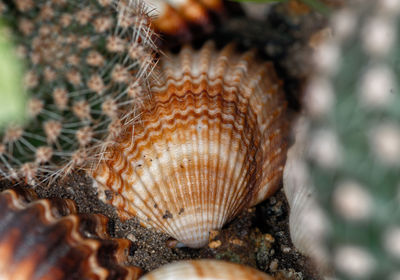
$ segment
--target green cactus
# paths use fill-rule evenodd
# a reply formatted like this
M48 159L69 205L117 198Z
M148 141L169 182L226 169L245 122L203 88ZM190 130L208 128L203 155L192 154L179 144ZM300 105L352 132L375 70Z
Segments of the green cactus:
M4 17L14 29L13 34L18 45L17 51L27 64L24 83L29 95L26 111L31 119L26 126L10 125L4 131L0 146L1 176L6 179L24 179L28 184L66 174L76 168L85 168L98 157L102 156L100 147L104 147L121 128L121 121L129 115L135 115L137 109L145 100L147 95L145 82L154 65L154 46L151 39L153 34L144 6L137 1L97 0L76 1L56 0L14 0L5 13Z
M22 80L23 70L22 63L16 55L14 50L15 48L10 35L10 30L3 21L0 21L0 100L7 100L7 103L4 102L0 103L0 127L4 128L9 122L19 123L23 123L26 118L25 110L26 94L22 86ZM2 9L0 4L0 14Z
M333 15L332 20L333 38L322 45L316 54L317 71L311 81L308 93L305 98L305 106L311 119L311 125L308 133L309 143L309 166L314 185L318 191L321 204L325 209L331 223L330 233L327 239L337 279L400 279L400 87L400 2L387 0L371 1L354 1L342 10Z

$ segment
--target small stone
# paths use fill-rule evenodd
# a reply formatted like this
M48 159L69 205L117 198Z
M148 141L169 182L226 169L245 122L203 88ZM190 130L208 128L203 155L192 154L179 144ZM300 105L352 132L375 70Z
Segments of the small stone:
M281 246L281 249L283 253L290 253L291 252L291 248L286 246Z
M273 236L269 234L265 234L264 237L264 239L270 243L274 243L275 241L274 237Z
M223 243L219 240L215 241L210 242L208 246L210 247L208 248L214 249L220 247L222 244Z
M243 246L244 242L242 240L235 238L233 239L231 239L230 238L229 243L240 246Z
M127 239L128 239L133 242L136 242L137 240L137 238L131 233L127 235Z
M277 271L279 262L277 259L274 259L270 264L270 266L269 267L271 272L273 272Z
M252 208L247 209L248 214L249 213L251 213L255 212L255 208L254 207Z

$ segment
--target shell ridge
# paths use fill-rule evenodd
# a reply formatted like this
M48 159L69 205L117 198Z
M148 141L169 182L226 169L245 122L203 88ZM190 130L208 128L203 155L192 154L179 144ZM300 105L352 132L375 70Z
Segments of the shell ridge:
M245 154L243 158L243 162L239 174L243 174L242 175L237 177L237 180L235 192L233 192L233 197L232 195L231 201L228 207L230 213L231 213L227 218L228 221L231 220L232 216L235 216L235 214L243 203L244 198L240 199L237 198L241 197L244 192L246 197L247 195L248 190L244 187L249 185L249 175L248 173L242 171L246 171L251 165L248 154Z
M241 141L246 138L246 135L240 134L241 129L237 129L236 124L243 118L242 114L238 112L238 104L234 102L228 104L231 106L224 105L223 107L226 111L225 114L227 118L233 115L236 117L231 123L226 124L231 127L229 129L230 133L228 139L229 137L229 144L227 148L229 156L233 155L232 154L231 145L232 147L232 140L236 138L233 133L239 133ZM235 195L240 188L240 185L230 185L229 183L232 178L224 176L230 180L224 183L227 188L224 192L224 196L221 203L222 205L221 210L222 212L220 216L224 217L224 222L226 222L229 217L227 214L231 208L231 205L235 205L236 203ZM238 113L235 114L230 114L228 108ZM231 168L229 165L230 159L229 157L226 161L229 168ZM239 164L238 162L234 162L233 165ZM242 173L239 173L239 178ZM236 151L239 153L239 150ZM248 145L245 146L248 147Z
M244 174L244 176L238 177L238 180L235 185L238 190L235 194L231 201L230 212L232 213L229 219L236 214L241 207L244 203L245 199L249 194L245 194L244 192L252 188L245 187L243 186L249 186L250 182L251 172L247 171L251 168L254 159L257 152L253 152L250 148L244 155L243 160L243 164L239 174ZM245 143L247 147L254 147L252 143L254 143L253 139L250 139L249 143ZM250 113L251 111L251 107L249 103L246 110ZM244 120L244 123L249 123L248 118L247 114ZM243 193L245 196L242 201L238 197L243 197ZM242 141L245 138L241 138ZM252 133L248 133L249 135ZM253 188L255 188L254 184Z
M208 182L214 182L216 185L215 190L213 193L214 195L209 205L213 205L211 209L209 209L211 217L211 229L217 228L220 224L220 220L225 217L220 217L220 213L221 207L216 207L224 203L223 194L223 185L222 187L223 182L220 181L219 178L221 166L220 167L221 144L222 126L223 112L224 108L223 107L222 98L218 98L217 101L220 106L218 106L218 113L222 116L218 119L217 126L217 130L214 132L219 136L214 142L218 143L216 151L214 155L215 161L215 172L214 174L210 172L209 173L210 176L214 175L215 178L210 177Z
M77 236L76 231L77 229L76 224L79 222L75 219L73 220L62 216L59 220L52 216L50 220L45 219L41 221L46 227L40 230L41 234L36 236L32 231L31 234L35 238L25 239L24 245L19 248L24 252L24 256L20 256L19 252L15 251L15 257L18 259L26 259L32 257L26 253L33 252L36 265L41 264L39 268L29 273L35 277L39 278L49 273L50 269L58 264L70 252L71 248L67 247L62 250L58 250L61 249L55 245L68 236L69 238L70 246L76 246L80 244L79 241L85 242L85 240ZM37 206L40 211L38 218L41 218L44 213L49 211L51 207L49 201L43 201L44 203L39 203L31 206L35 207ZM43 251L44 247L43 244L48 247L47 251ZM49 238L51 236L57 236L56 240ZM25 230L24 234L28 234Z
M207 78L208 90L211 86L215 86L221 84L223 91L227 93L232 91L231 95L233 95L233 92L237 93L242 99L247 99L250 97L252 100L252 104L258 105L254 108L261 107L253 100L255 99L263 104L266 102L262 102L260 98L261 91L255 91L254 88L247 85L241 82L230 83L229 81L224 81L216 79L214 80ZM182 79L173 80L175 79L169 79L165 86L161 87L155 86L152 88L154 92L162 92L167 89L174 89L171 94L175 94L177 96L182 96L187 92L177 88L183 87ZM189 80L195 84L200 84L203 80L202 76L197 77L189 76L185 76L185 81ZM196 91L192 92L196 94L201 93L204 88L200 87ZM171 97L168 95L162 98L167 100ZM213 95L219 94L219 92L215 92ZM179 95L176 91L182 92ZM210 92L206 93L210 96ZM255 93L253 97L253 92Z
M208 178L209 184L215 185L214 189L211 193L212 196L208 202L209 207L207 209L209 217L208 219L211 223L208 228L213 229L218 227L218 223L219 217L214 213L219 213L220 209L219 205L221 202L221 189L219 177L220 168L219 164L220 160L221 138L221 124L223 121L223 116L221 108L222 106L221 99L220 96L217 100L217 114L218 118L209 118L213 121L212 126L217 127L209 130L213 132L213 137L210 139L216 139L209 142L213 143L217 143L216 148L214 151L209 153L212 159L212 166L209 167ZM219 137L215 138L215 133ZM216 170L216 172L211 172L211 170Z
M164 75L159 74L159 79L154 82L158 85L161 85L165 83L168 79L173 78L174 78L174 72L173 70L175 69L174 60L172 59L172 55L171 53L167 53L164 60L162 61L164 62L160 64L161 69L160 70L163 74Z
M183 201L182 206L184 206L180 209L176 209L179 210L174 214L176 214L178 218L173 221L177 224L178 228L184 228L192 222L194 222L188 219L184 215L181 219L180 215L185 211L189 211L192 210L192 207L189 207L185 198L185 194L180 192L180 196L181 196ZM194 179L194 182L198 183L198 177L197 170L194 168L190 168L186 165L186 172L188 169L191 174L193 175L188 174L185 175L189 177ZM195 139L190 138L190 135L187 135L185 139L189 140L188 142L196 143ZM192 161L192 165L196 160L194 159L192 160L187 158L187 153L184 153L186 158L185 159L188 163ZM190 186L195 185L197 184L193 183L192 179L191 178L189 181ZM193 123L195 122L195 118L190 114L192 116L191 119ZM201 203L201 199L199 197L199 203ZM194 150L193 154L196 154ZM179 237L183 239L183 236ZM193 133L192 136L193 138Z
M280 176L283 172L283 166L286 159L287 137L284 137L288 128L284 119L284 114L286 105L284 102L284 105L278 109L275 110L273 115L274 117L268 123L265 129L264 135L269 135L264 138L267 139L268 144L263 144L264 149L272 150L279 146L280 147L279 152L274 157L274 161L276 160L278 163L273 164L270 159L266 160L263 165L264 173L268 173L275 168L270 166L275 166L280 165L277 170L273 175L271 181L263 174L259 189L258 196L250 203L253 205L264 199L269 193L274 190L269 188L270 184L271 186L277 185L275 178ZM274 146L271 142L271 135L272 139L279 135L279 137L274 144ZM279 130L278 133L270 133L276 126ZM265 151L264 154L268 154ZM268 167L264 166L268 164Z
M268 161L269 165L267 171L269 168L270 174L269 176L263 176L262 181L260 186L259 195L257 196L257 200L259 201L264 199L264 197L268 195L268 193L275 191L267 187L272 184L272 186L277 185L276 180L279 180L283 172L283 167L286 157L287 156L283 153L283 149L280 149L279 151L272 155L272 160ZM272 167L270 166L275 166L274 171L271 171ZM281 145L286 148L286 144L282 143ZM281 139L283 143L285 141ZM265 188L265 191L262 189Z
M33 272L33 278L38 279L47 275L53 270L58 267L59 263L71 252L72 248L67 246L59 248L55 245L68 235L71 246L77 246L80 244L79 241L83 242L86 241L82 238L78 238L76 233L77 229L76 225L78 222L76 219L72 220L64 217L57 221L56 220L52 221L46 231L48 235L53 235L57 234L57 238L52 243L50 238L43 240L49 248L46 253L42 255L42 259L38 259L36 251L40 248L35 248L35 258L41 265L38 269ZM82 249L80 252L80 258L84 259L84 258L89 256L83 254ZM36 239L34 243L35 243L35 247L38 247L40 241ZM34 251L28 247L24 246L24 250L29 251ZM85 267L85 261L80 262L80 267ZM60 232L60 225L63 225L62 230ZM93 252L88 251L89 254ZM77 270L80 268L76 268Z
M174 191L180 196L182 197L184 202L184 207L188 210L193 208L187 205L197 205L194 202L193 196L189 195L189 196L180 190L180 187L185 185L183 176L179 176L180 172L180 167L182 163L182 155L186 155L187 153L186 149L186 145L181 145L181 149L177 149L182 153L179 156L175 154L175 157L180 159L179 165L178 167L178 162L173 160L172 165L174 169L174 174L176 174L177 183L176 187ZM185 142L181 140L186 137L180 129L176 129L172 135L171 139L175 136L177 141L183 143ZM187 240L188 238L192 239L192 236L185 237L186 227L185 225L179 233L173 237L179 240ZM175 115L174 122L178 120L183 116L180 111L178 111L179 117ZM193 193L192 186L189 184L187 184L190 193ZM195 221L197 222L197 217ZM183 126L183 123L180 124ZM187 233L191 234L190 232ZM194 221L189 221L192 222Z
M142 166L140 168L146 173L146 177L150 180L150 184L156 191L153 193L160 192L162 195L162 199L158 201L155 197L152 192L146 191L146 183L143 189L148 196L148 200L145 199L144 202L150 201L151 199L152 203L143 203L148 206L150 213L147 217L152 219L148 222L153 224L157 220L159 224L163 224L164 229L172 234L176 234L172 224L164 223L159 217L164 215L155 215L155 213L161 213L161 209L165 209L165 211L172 211L169 207L175 205L168 205L164 198L168 197L170 198L175 196L172 194L170 185L166 184L165 183L163 176L154 176L162 174L162 168L160 168L159 159L151 162L151 165L147 160L143 160ZM149 150L154 152L154 145L150 145ZM161 177L162 183L156 179L157 177ZM137 154L142 157L145 156L141 153ZM153 206L157 204L159 206L156 208ZM169 187L162 187L162 185L167 186ZM153 175L152 170L155 171ZM155 170L155 166L158 170ZM149 135L151 141L151 136ZM146 124L143 125L146 126ZM156 211L153 210L156 209Z
M210 160L209 158L211 153L209 152L211 151L210 144L211 141L205 141L207 142L205 154L205 159L204 164L205 162L205 168L203 169L204 177L206 185L209 185L210 175L208 170L209 168ZM209 118L207 118L207 130L206 139L210 139L211 124L210 121L213 121ZM211 191L207 191L206 202L208 206L211 200L212 202L211 197L212 193ZM205 220L209 221L213 218L209 216L213 214L208 209L205 211L207 219ZM205 234L209 234L208 232Z
M182 76L184 76L187 74L189 74L192 68L192 64L191 53L193 52L191 46L187 45L185 45L182 49L179 55L180 64Z
M194 209L191 207L195 212L196 222L199 226L192 225L190 230L192 235L193 242L195 242L197 247L200 245L199 242L205 242L209 239L203 234L208 234L203 231L207 230L207 226L208 214L208 210L205 206L210 205L207 200L205 204L200 202L203 201L202 194L205 190L201 188L201 184L196 183L192 186L196 194L195 196L196 200L194 205L198 205L199 209ZM204 112L200 112L199 116L207 112L207 110L209 99L202 100L204 93L200 93L200 95L194 95L195 103L200 105L199 109L202 111L204 108ZM209 166L204 166L205 170ZM195 130L195 134L197 134L197 130ZM208 239L203 241L203 238ZM198 118L198 116L195 117ZM203 140L206 141L206 139Z
M112 166L107 167L112 171L115 171L111 173L110 174L107 179L106 184L108 186L112 184L114 184L115 188L112 200L120 198L120 197L124 191L124 174L118 170L117 170Z
M195 179L200 189L201 190L205 190L207 186L206 187L205 182L202 171L205 167L204 163L201 159L199 155L205 154L203 153L202 152L203 142L202 131L204 131L203 122L202 116L201 118L200 116L195 124L194 131L195 129L196 133L193 133L194 140L196 144L194 147L195 148L194 155L195 153L194 161L197 168L194 168L195 172ZM206 199L204 194L205 192L203 191L199 191L200 197L200 204L203 205L207 205L206 203ZM207 218L208 214L206 211L202 211L201 214L201 218L203 222L208 219Z
M236 91L245 98L249 98L253 89L244 78L237 81L232 81L232 79L224 79L224 77L219 77L213 78L208 74L204 74L194 75L186 74L180 77L171 77L163 84L152 84L152 92L157 93L164 92L174 86L177 88L181 88L189 82L196 86L200 89L196 92L203 90L202 84L206 82L209 89L212 86L221 86L225 92L241 89ZM165 96L164 99L168 99L168 96ZM186 93L183 90L182 94ZM240 91L242 89L243 93ZM156 97L160 98L159 96Z
M226 148L226 150L222 151L228 156L226 160L224 165L222 166L223 172L221 175L226 178L230 178L228 182L224 182L224 183L221 187L222 194L222 198L221 199L222 205L219 210L220 210L220 215L218 215L219 219L216 225L223 225L226 221L227 216L226 205L230 203L230 199L233 188L227 183L231 180L230 179L231 178L227 177L230 169L230 165L232 152L231 148L234 128L234 125L229 124L230 127L226 129L229 130L229 136L226 138L230 140L225 144ZM234 123L236 122L236 118L233 122ZM224 105L222 108L226 108Z
M237 131L244 131L235 127L231 131L231 139L235 139L238 143L238 147L237 152L235 152L234 168L232 168L232 174L229 175L229 180L227 183L229 187L229 195L230 199L226 199L227 203L225 207L224 215L226 220L231 218L226 214L229 212L236 206L237 198L238 194L238 190L240 190L242 185L237 180L235 184L231 184L231 181L236 179L238 180L242 177L245 170L243 168L244 162L238 161L238 156L242 154L240 151L240 147L244 140L245 136L240 134L240 138L235 137L232 135L235 131L237 129ZM245 118L240 114L234 114L237 116L237 120L234 121L234 124L238 123L238 121L242 121L244 125ZM237 166L241 166L240 172L235 172L236 176L233 173ZM231 140L229 149L231 149L232 142ZM238 109L236 105L235 107L236 111ZM247 110L249 109L247 105ZM248 147L248 145L245 146Z
M122 209L127 212L133 212L138 214L143 220L146 216L145 212L146 213L151 212L151 208L144 203L145 200L140 193L136 190L125 187L134 181L133 180L137 181L136 185L142 187L143 189L145 185L142 179L137 173L134 167L131 166L121 174L118 178L114 178L113 180L117 180L117 184L122 186L120 191L117 195L117 197L113 196L112 201L115 201L116 198L120 202L117 202L120 207L123 206ZM145 207L128 206L130 205L129 201L133 198L136 201L141 203ZM162 224L158 224L161 226L162 228Z
M116 192L120 193L123 192L124 188L124 179L123 175L125 174L124 170L128 169L129 163L126 157L122 153L118 153L117 159L118 160L107 163L109 169L114 171L108 178L106 182L106 185L110 185L114 182L115 183L116 182L117 183Z
M152 216L147 213L153 213L152 205L146 205L146 200L142 195L142 194L132 188L127 188L126 186L125 191L126 195L123 197L124 205L130 205L133 197L136 202L141 204L137 206L134 205L128 208L124 207L124 211L128 213L133 212L137 213L140 220L147 225L149 224L158 225L163 231L168 231L168 229L160 216L156 215L154 220L147 220L147 217ZM141 190L146 190L146 183L142 180L141 176L139 176L134 168L132 168L132 173L127 182L127 185L135 185L138 189L140 185Z
M228 71L229 62L229 58L232 58L232 55L234 51L234 44L230 44L226 46L216 55L217 59L213 60L215 61L211 68L208 70L211 70L208 76L213 80L219 80L223 81L224 76Z
M160 137L157 137L157 135L168 135L165 130L169 130L173 131L174 129L174 124L169 125L168 127L164 125L160 122L160 118L158 118L158 122L156 128L153 132L157 133L155 137L162 140L166 148L169 144L164 138ZM178 180L177 182L178 178L175 175L177 174L176 169L173 165L169 165L171 169L170 170L169 178L175 181L174 185L179 185ZM150 127L146 124L145 126L146 128L144 132L143 131L143 135L150 135L148 136L140 137L139 139L145 140L146 138L151 137L150 136L152 132L149 128ZM173 162L172 157L173 159L173 157L170 152L170 148L167 148L165 153L168 157L169 158L169 162ZM168 213L161 213L162 209L157 204L157 213L162 214L158 216L160 217L167 214ZM157 223L160 224L164 224L166 220L158 219L157 217ZM141 146L141 140L139 140L138 146ZM168 210L166 206L165 205L164 209ZM146 145L146 142L144 141L143 145ZM173 230L168 230L169 233ZM165 228L165 225L161 227ZM166 217L167 219L170 217ZM158 161L157 157L156 160ZM174 120L173 117L172 120Z
M239 141L240 145L247 147L252 147L254 144L254 140L253 142L252 138L248 138L248 136L253 135L258 126L257 121L254 119L252 109L247 99L243 99L244 103L242 104L239 103L239 106L244 106L245 110L242 109L242 110L237 107L237 109L241 114L234 114L239 116L240 115L242 120L243 120L242 129L238 129L238 131L242 131L242 133ZM232 201L232 203L234 203L239 195L240 195L240 193L236 193L236 195ZM239 189L242 183L242 182L238 181L235 185ZM247 149L246 155L248 156L251 150ZM242 169L241 168L240 173L240 174L244 174ZM247 165L243 165L246 167L247 169ZM240 179L240 177L237 178Z
M175 188L171 187L174 186L172 182L170 182L170 178L174 178L176 177L172 176L171 175L170 169L168 173L169 174L164 175L163 173L164 169L162 168L158 158L156 161L160 166L160 171L163 177L163 179L168 178L169 183L167 183L168 189L167 187L168 193L164 198L166 197L173 198L178 198L181 202L185 203L184 199L180 199L180 198L184 198L183 194L180 192L179 188ZM168 215L168 210L170 215L172 215L172 217L167 217L167 219L173 219L173 215L175 215L177 211L177 204L173 203L173 204L168 205L167 200L163 201L163 208L157 207L158 211L161 215L160 216ZM179 225L178 227L171 223L170 230L171 235L175 236L179 236L179 231L176 230L176 229L183 225ZM168 161L172 162L172 156L170 152L171 149L167 149L168 153L167 154L170 160ZM162 136L161 138L162 140L167 147L169 143ZM162 127L162 135L166 133L164 129L167 127L163 126ZM172 174L176 174L176 172L172 172ZM163 214L162 209L165 209ZM176 222L175 220L174 218L174 222Z
M243 153L240 152L241 141L236 137L235 138L233 134L235 129L231 129L231 139L236 141L232 141L231 140L229 149L232 150L232 143L236 143L237 148L235 150L234 164L233 165L230 169L230 173L227 174L229 180L227 183L228 186L236 186L235 190L232 188L233 189L229 192L236 193L237 191L236 188L239 188L240 188L240 184L239 186L237 179L238 180L242 177L243 171L243 162L239 160L239 156L242 156ZM237 202L233 200L234 198L232 200L228 201L224 215L226 216L229 211L231 211L231 210L236 203ZM238 119L244 123L244 117L243 119L242 117ZM235 170L237 170L238 166L242 167L241 168L239 172Z
M198 117L204 114L207 114L207 117L215 119L215 118L220 117L215 113L217 112L210 111L212 112L207 112L207 108L201 107L201 111L196 112L195 109L191 109L189 108L186 113L182 114L181 112L175 112L175 115L174 115L168 118L172 122L167 126L168 125L163 126L171 130L178 124L187 121L187 117L190 115L195 115ZM153 124L149 124L146 129L147 131L145 135L137 140L138 144L137 147L142 147L147 144L141 142L145 139L145 138L151 136L152 133L157 133L157 130L161 127L160 123L157 123L153 128ZM235 129L240 131L240 128L244 128L242 124L239 128L235 121L226 118L222 120L224 124L230 124L234 125ZM244 139L246 138L244 134L243 133Z
M216 101L217 96L210 95L204 91L197 93L188 94L184 96L176 95L175 94L171 95L169 99L165 101L162 101L158 102L154 109L154 114L150 114L156 116L150 116L155 120L153 121L159 125L159 123L155 121L157 120L159 115L164 111L169 110L171 110L170 105L171 107L174 102L183 103L184 103L186 98L192 97L193 94L195 97L199 96L202 98L211 99L215 99ZM247 99L242 99L243 101L228 100L224 97L224 101L229 103L228 104L234 103L239 105L242 106L247 104ZM251 110L253 115L256 115L254 111L252 106L251 105ZM238 112L243 113L239 109ZM168 117L171 118L175 118L172 116ZM153 124L149 124L149 125L154 126Z
M30 202L23 201L22 199L18 199L18 197L15 192L9 191L11 190L5 190L3 196L0 196L0 206L7 207L5 206L11 207L13 210L17 210L22 209ZM2 222L2 220L1 219L0 222L0 226ZM0 216L2 212L0 212Z
M200 186L203 190L207 188L207 179L208 175L206 171L207 171L208 156L209 146L205 145L206 139L209 139L209 119L205 114L201 122L200 132L198 135L202 142L198 141L199 147L200 155L202 155L199 160L200 162L200 170L199 174L200 178ZM203 205L208 205L209 198L210 192L201 192L201 198ZM210 219L208 210L201 213L203 221L206 221Z
M199 63L200 67L199 74L201 77L205 77L207 74L208 69L210 69L212 61L211 58L212 53L215 47L215 44L211 41L209 41L205 43L205 47L200 50L200 52L199 57L200 55Z
M12 229L18 230L18 225L21 221L25 221L23 230L24 234L32 233L33 229L28 227L29 220L37 222L41 221L40 220L40 215L44 210L44 206L41 204L36 204L29 212L26 208L18 209L14 209L10 215L13 215L13 219L9 219L7 223L7 229L1 233L7 235L7 230ZM30 252L24 248L18 247L18 243L24 238L21 234L17 234L14 240L13 244L12 255L10 259L11 262L17 262L26 258ZM34 240L30 240L30 244L27 244L27 249L34 245L32 242ZM32 212L32 218L30 216ZM49 222L47 220L45 222Z
M191 160L188 156L193 155L193 151L188 150L193 145L183 145L187 150L184 154L185 156L184 162L181 164L184 165L185 174L187 178L188 185L190 185L190 188L194 202L193 206L194 205L199 205L204 206L201 203L200 195L202 191L199 185L194 179L193 173L195 169L191 162L190 164L188 163L192 161ZM189 125L189 129L185 129L183 130L185 139L185 143L192 143L192 138L190 137L191 131L191 130ZM203 221L199 216L197 212L195 216L196 218L196 223L201 224ZM194 121L190 121L192 122L196 121L195 120L193 114L188 115L188 120L189 118ZM196 100L194 100L192 106L195 107ZM193 208L192 206L188 209ZM198 212L200 213L204 212L200 210L202 212ZM190 123L189 121L188 124Z

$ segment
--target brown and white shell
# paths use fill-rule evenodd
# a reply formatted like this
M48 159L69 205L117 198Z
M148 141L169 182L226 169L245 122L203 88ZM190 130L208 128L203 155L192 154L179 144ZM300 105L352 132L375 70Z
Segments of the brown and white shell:
M107 218L97 214L76 214L76 206L71 200L55 199L43 199L37 200L36 194L32 191L20 188L0 192L0 279L26 280L47 279L137 279L141 273L141 269L136 267L124 265L131 241L120 239L111 239L106 232Z
M231 44L218 52L212 43L207 43L199 52L185 46L179 55L171 55L161 60L160 76L151 89L154 100L142 111L139 123L127 125L124 133L115 140L116 144L105 152L105 158L96 168L92 174L101 192L108 191L102 199L115 206L120 217L126 219L137 216L143 225L153 227L167 233L189 247L201 247L208 243L209 230L219 229L242 210L258 203L273 193L280 185L287 147L286 103L280 82L271 63L263 63L256 60L252 51L239 55Z
M216 260L193 260L189 261L182 261L166 265L141 277L140 280L273 280L274 278L262 272L247 266Z
M192 39L208 33L215 29L215 24L228 16L229 12L225 1L221 0L143 0L148 9L149 15L153 18L152 23L155 29L164 39L158 41L156 37L156 42L162 45L168 44L173 46L178 42L187 42Z

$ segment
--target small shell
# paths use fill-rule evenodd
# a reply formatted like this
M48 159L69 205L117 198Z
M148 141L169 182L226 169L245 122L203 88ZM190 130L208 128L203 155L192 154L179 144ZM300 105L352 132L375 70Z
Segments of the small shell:
M212 30L212 15L218 14L222 14L224 9L223 0L178 0L180 1L172 0L144 0L149 9L150 15L154 17L153 22L155 29L165 35L181 38L181 39L190 38L191 28L196 27L197 31L201 30L204 32L208 32Z
M184 261L178 262L164 266L143 276L138 280L273 280L274 278L262 272L247 266L216 260L199 260L193 261Z
M295 143L289 150L287 156L287 160L283 176L283 186L290 208L289 226L291 238L294 245L300 252L311 258L320 272L323 273L327 270L329 261L328 253L324 243L328 228L328 222L318 202L309 177L309 172L304 161L306 147L307 121L302 117L299 118L294 126L295 138Z
M141 273L140 268L125 266L124 262L131 243L127 240L119 239L111 239L106 232L107 218L101 215L93 214L76 214L76 206L71 200L53 199L49 200L45 199L38 200L33 191L16 188L12 190L7 190L0 193L0 279L94 279L137 279Z
M133 128L131 124L106 154L107 159L100 163L92 174L100 189L112 191L106 202L115 205L122 220L137 216L144 225L154 227L169 234L189 247L200 247L207 244L210 230L219 229L245 208L256 204L270 195L279 187L286 155L286 138L287 130L285 110L286 105L281 87L271 63L257 63L250 52L240 55L235 54L231 45L219 52L215 50L213 44L208 43L199 52L185 47L179 55L162 61L162 76L152 88L153 102L142 112L140 121Z

